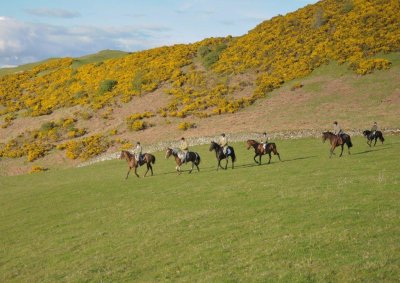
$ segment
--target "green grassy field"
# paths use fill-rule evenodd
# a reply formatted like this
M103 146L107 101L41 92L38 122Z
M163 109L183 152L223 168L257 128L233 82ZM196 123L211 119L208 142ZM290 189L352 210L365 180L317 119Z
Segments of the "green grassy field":
M0 281L5 282L52 282L56 281L79 282L169 281L242 282L254 281L313 282L317 281L340 282L398 282L400 275L400 173L400 137L388 136L385 145L369 148L361 137L355 138L352 154L328 159L328 146L319 139L285 140L276 142L284 162L280 162L274 156L270 165L255 165L252 160L253 152L245 150L244 143L234 144L238 157L236 169L215 172L215 157L206 146L194 147L202 155L201 172L176 176L174 160L164 160L163 153L156 153L155 176L139 179L132 175L124 181L127 165L122 159L104 162L89 167L50 171L39 174L0 178L1 233L0 238Z

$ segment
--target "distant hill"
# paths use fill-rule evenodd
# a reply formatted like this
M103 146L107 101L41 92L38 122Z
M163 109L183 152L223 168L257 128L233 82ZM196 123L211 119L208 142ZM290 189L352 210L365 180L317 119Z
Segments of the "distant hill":
M109 59L116 58L120 58L125 56L130 53L126 52L117 50L104 50L97 53L84 56L75 58L73 62L72 67L76 68L81 66L85 64L102 62ZM0 68L0 77L6 75L14 74L19 72L28 71L39 65L44 64L51 60L56 60L59 58L54 58L52 59L48 59L38 62L21 65L16 67L8 68Z
M16 73L0 73L0 115L2 121L0 155L6 158L27 159L32 162L42 162L51 153L58 153L73 160L87 159L105 151L131 147L134 140L139 139L147 143L178 138L180 135L195 136L224 132L257 131L270 130L275 131L317 128L331 123L331 119L341 119L346 127L359 127L376 119L390 127L398 127L399 78L400 24L400 1L388 0L367 1L363 0L326 0L305 7L295 12L266 21L241 37L211 38L191 44L168 46L132 53L109 50L78 58L58 58L19 68Z

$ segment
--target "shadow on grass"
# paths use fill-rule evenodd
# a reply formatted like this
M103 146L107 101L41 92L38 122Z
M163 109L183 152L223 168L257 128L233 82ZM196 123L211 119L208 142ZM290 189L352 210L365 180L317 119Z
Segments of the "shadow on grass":
M315 158L318 156L314 155L312 156L298 157L296 158L279 161L280 160L271 160L271 163L265 162L261 164L255 163L250 163L238 165L235 165L234 169L233 170L238 169L243 169L255 167L266 166L273 166L274 163L278 164L282 162L290 162L308 159ZM198 172L196 167L195 166L191 174L195 173L208 172L217 172L217 168L216 165L214 166L201 167L201 164L200 167L200 172ZM167 175L174 174L178 175L177 171L168 171L170 172L165 172L159 173L156 175ZM184 166L181 166L181 174L189 174L190 169L182 168L186 165L182 165ZM232 165L230 161L226 170L222 168L219 168L218 171L227 171L232 170L232 169ZM223 168L225 165L225 161L221 161Z
M281 160L284 162L288 162L302 160L314 158L318 157L315 155L311 156L299 157L295 158L286 160Z
M385 150L389 149L389 147L384 147L386 148L382 148L376 149L372 148L362 152L358 152L351 155L357 155L370 153L378 151Z

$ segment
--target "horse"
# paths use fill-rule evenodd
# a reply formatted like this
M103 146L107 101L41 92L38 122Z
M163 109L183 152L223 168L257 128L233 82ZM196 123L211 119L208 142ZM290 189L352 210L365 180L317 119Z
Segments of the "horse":
M264 145L254 140L247 140L246 145L247 143L247 148L249 151L250 147L253 147L255 151L254 161L260 165L261 165L261 159L262 155L268 154L269 156L269 160L268 164L270 164L271 158L271 152L278 156L279 160L282 161L279 153L277 150L276 145L275 143L267 143L266 148L264 148ZM256 157L259 156L259 161L256 160Z
M232 165L232 169L234 169L234 163L236 160L236 156L233 147L229 146L227 148L227 154L224 154L223 149L219 144L213 141L211 141L209 151L215 151L217 160L218 161L217 168L217 172L219 168L225 169L226 170L227 169L228 161L229 157L231 157ZM221 166L221 161L222 159L226 159L226 161L225 168Z
M383 144L385 139L384 139L383 135L381 131L375 131L375 135L372 131L368 130L364 130L366 131L363 131L363 136L367 138L367 143L371 148L372 141L375 140L374 145L375 146L377 142L378 139L378 137L382 144Z
M350 152L350 148L353 146L350 136L346 134L343 134L339 137L333 133L328 131L329 132L323 132L322 137L322 141L325 142L328 138L330 141L331 146L330 153L330 159L334 153L334 149L338 146L341 146L341 150L340 157L342 157L344 144L346 144L348 148L348 154L352 154Z
M135 168L134 174L138 177L140 176L137 173L137 168L142 165L145 164L147 165L147 170L145 174L144 175L145 178L149 170L151 170L151 174L153 177L153 168L151 164L154 164L156 159L154 155L147 153L146 153L141 156L143 156L138 162L135 157L135 156L128 151L124 150L123 150L120 155L120 159L125 159L128 163L129 168L125 179L127 179L132 168Z
M185 162L182 162L181 158L178 156L179 150L180 149L172 148L167 148L165 157L166 159L173 155L175 159L176 165L177 163L176 170L180 175L181 171L180 166L184 163L192 162L192 166L189 172L189 174L191 173L194 168L195 165L199 173L199 170L200 172L199 165L201 160L200 155L196 152L190 152L190 151L187 153Z

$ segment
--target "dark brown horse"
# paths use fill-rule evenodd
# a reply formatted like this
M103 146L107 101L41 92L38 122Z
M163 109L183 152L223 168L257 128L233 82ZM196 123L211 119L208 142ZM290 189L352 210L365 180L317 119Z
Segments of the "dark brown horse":
M147 153L143 154L143 156L139 161L139 163L136 159L135 156L128 151L123 150L120 155L120 159L125 159L128 163L129 169L128 171L125 179L127 179L129 175L131 169L134 168L135 170L134 172L137 177L140 177L137 173L137 168L142 165L145 164L147 165L147 170L145 174L144 175L145 178L149 170L151 170L151 174L153 177L153 169L151 164L155 164L155 156L151 154Z
M270 164L271 158L271 152L278 156L279 160L282 161L280 157L280 155L277 150L276 145L275 143L267 143L266 148L264 148L264 144L258 142L254 140L247 140L246 145L247 143L247 149L250 149L250 147L253 147L255 151L254 161L260 165L261 165L261 159L262 155L268 154L269 156L269 160L268 164ZM256 160L256 157L259 156L259 161Z
M371 131L367 130L365 130L364 132L363 130L363 134L367 139L367 144L371 147L373 140L375 140L374 145L375 146L378 139L380 140L383 145L384 141L385 140L381 131L375 131L375 133Z
M348 154L351 154L350 149L353 145L351 141L351 139L349 135L345 134L338 136L331 132L323 132L322 137L322 141L324 142L328 139L329 139L331 147L330 152L330 159L334 153L334 149L339 146L341 146L341 150L340 157L342 156L344 144L346 144L348 148Z
M190 152L190 151L187 153L185 162L182 162L181 158L178 156L179 150L180 149L172 148L167 148L165 158L169 158L172 154L174 156L176 164L177 164L176 169L179 175L181 172L181 165L185 163L192 162L192 166L189 172L190 174L194 168L194 166L196 166L198 171L200 171L199 166L201 160L199 154L195 152Z
M232 169L234 169L234 164L236 160L236 156L233 147L229 146L227 147L226 154L223 151L223 147L222 147L217 143L213 141L211 141L209 151L215 151L217 160L217 172L219 168L225 169L226 170L227 169L228 161L229 157L231 157L232 165ZM222 167L221 165L221 161L222 159L226 159L226 162L225 167Z

